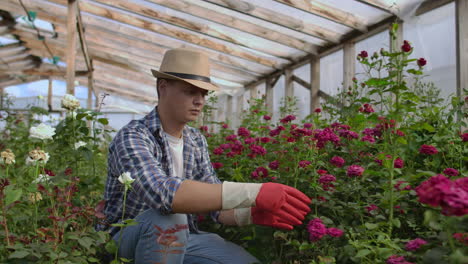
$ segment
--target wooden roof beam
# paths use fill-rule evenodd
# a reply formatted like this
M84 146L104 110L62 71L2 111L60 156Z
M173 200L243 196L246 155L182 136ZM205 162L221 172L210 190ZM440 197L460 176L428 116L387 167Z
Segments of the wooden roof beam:
M302 10L307 12L324 18L335 22L358 30L362 32L367 32L367 27L364 21L353 14L341 10L329 5L316 1L290 0L274 0L280 3L291 6L297 9Z
M336 32L327 29L291 16L273 11L269 9L254 5L249 2L241 0L203 0L206 2L230 9L257 18L264 20L271 23L286 27L290 29L334 43L338 43L341 35Z
M117 7L131 12L140 16L158 20L168 24L176 26L173 30L178 31L180 27L188 30L192 32L201 34L216 38L228 42L265 53L289 61L291 56L286 52L282 52L281 49L272 49L265 45L258 45L255 40L250 40L246 38L239 37L235 34L228 34L223 30L209 24L192 21L183 17L172 14L170 15L155 8L137 2L124 0L93 0L110 7ZM289 40L294 40L302 42L301 49L305 48L308 53L317 53L317 47L296 38L290 37ZM90 3L90 8L94 8L96 6L92 1L84 0L80 2L83 7ZM297 46L297 43L293 43L292 41L288 41L288 44ZM213 15L205 12L205 17L210 17ZM231 23L223 25L225 26L230 26ZM266 32L273 32L266 29Z
M20 43L11 43L13 44L8 44L0 47L0 56L1 58L11 56L11 55L15 55L26 52L27 51L25 47Z
M94 58L95 53L97 57L107 53L109 58L115 57L114 60L118 57L125 59L124 63L136 62L140 66L138 70L143 71L150 73L150 68L157 68L157 65L160 65L161 61L153 58L148 58L146 53L142 53L138 50L134 50L130 52L139 52L140 54L129 53L128 49L132 49L129 47L125 47L123 48L118 46L114 47L108 47L104 45L96 44L89 40L89 45L91 49L91 53ZM211 73L214 77L241 84L251 81L251 79L247 79L242 76L232 75L227 74L219 71L213 67ZM17 33L22 39L26 41L26 45L29 47L34 44L36 48L40 48L40 43L32 36L28 33L18 31ZM65 44L58 39L55 40L48 40L49 47L55 44L55 49L65 49Z
M202 37L182 30L178 30L175 26L164 25L153 23L146 18L142 18L141 15L123 11L112 7L94 3L87 1L80 1L80 7L81 11L103 17L126 24L134 26L182 40L211 49L230 54L274 68L279 68L285 64L279 61L279 60L243 49L234 45L227 45L221 42ZM63 3L64 0L49 0L54 2ZM24 0L22 2L32 2L33 0ZM35 0L33 2L43 2L40 0Z
M426 13L442 6L450 3L454 1L455 0L426 0L420 4L415 13L416 16L418 16Z
M18 85L19 84L32 82L37 81L43 79L41 76L29 76L25 77L12 77L14 78L7 81L4 81L0 82L0 87L3 88L7 87L8 86Z
M83 18L85 25L89 28L91 27L100 31L110 30L111 33L118 33L141 41L141 37L145 35L144 40L155 45L163 46L165 49L172 48L188 47L201 49L208 54L210 58L220 63L228 65L232 67L262 75L271 71L271 68L260 63L235 56L225 52L198 46L197 44L190 43L186 41L177 39L173 39L163 36L159 33L141 28L132 27L117 21L113 21L91 14L86 14ZM36 17L57 25L65 25L66 9L64 6L55 4L45 1L41 1L41 3L33 2L28 2L28 7L38 13ZM2 4L2 8L14 13L18 13L18 10L22 10L15 0L5 0Z
M81 15L81 12L78 5L77 10L77 29L80 42L80 44L84 57L87 67L88 71L91 72L93 71L93 67L91 59L89 53L85 35L84 31L84 27Z
M378 9L393 15L396 15L396 7L394 2L392 5L390 5L385 2L381 0L354 0L356 1L367 5Z
M270 29L250 22L239 18L211 10L204 7L195 2L191 2L184 0L173 1L171 0L148 0L151 2L182 12L215 22L245 32L294 48L308 53L317 54L317 46L309 43L303 40L277 31L273 31Z

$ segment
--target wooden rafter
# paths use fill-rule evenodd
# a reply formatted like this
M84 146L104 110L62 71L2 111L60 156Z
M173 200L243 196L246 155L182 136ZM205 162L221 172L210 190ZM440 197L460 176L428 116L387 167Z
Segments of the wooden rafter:
M317 46L310 44L303 40L279 32L275 32L269 29L247 21L240 18L207 9L196 2L191 2L184 0L173 1L169 0L150 0L150 2L193 15L224 25L264 38L291 47L310 53L317 54Z
M167 49L171 48L186 47L200 48L201 47L181 40L169 38L156 32L131 26L97 16L85 14L83 18L84 23L86 24L87 28L91 27L99 31L106 30L116 35L123 35L141 41L141 37L145 36L144 40L155 45L159 45ZM205 52L216 62L246 71L261 74L266 74L271 71L271 68L262 64L249 60L240 58L234 55L222 51L209 49L205 48L201 48ZM28 7L37 12L37 17L44 20L57 25L65 25L66 9L63 5L58 5L44 1L38 2L28 2ZM18 12L20 6L13 0L6 0L2 4L2 8L11 12Z
M67 93L74 95L75 79L75 66L76 56L77 50L76 52L77 38L77 22L78 4L78 0L67 0L68 2L67 8L68 12L67 17L67 33L68 31L67 38L66 54L67 72L66 78L67 86Z
M394 15L396 14L394 4L389 4L381 0L354 0L356 1L381 10Z
M417 17L418 16L424 14L430 11L440 7L449 3L453 2L455 0L426 0L420 4L415 13Z
M275 12L269 9L254 5L246 1L240 0L204 0L204 1L226 8L231 9L250 16L264 20L271 23L286 27L290 29L316 37L333 43L338 43L340 38L339 34L330 30L288 15L286 14Z
M107 42L107 45L103 43L95 43L92 38L88 38L88 44L91 49L90 51L93 57L96 56L102 56L107 53L111 58L112 56L124 58L126 63L132 61L140 65L140 69L148 72L149 74L151 68L154 68L161 63L162 59L157 57L153 58L148 57L149 52L120 45L111 44L111 42ZM245 78L241 75L233 75L222 72L216 69L218 65L214 65L212 72L212 76L222 79L237 83L245 83L253 80ZM48 39L49 47L54 50L56 54L66 54L65 51L66 44L59 39ZM35 44L34 48L40 48L41 43L36 40L34 36L27 32L15 31L15 33L28 43L25 44L29 47L33 44Z
M344 25L364 32L368 30L364 21L353 14L344 11L318 1L291 0L274 0L276 1L310 13Z
M149 19L137 14L123 11L119 9L89 1L80 1L80 7L81 11L127 24L172 37L198 45L234 55L239 57L259 63L272 68L281 68L284 63L281 63L281 61L265 55L261 55L241 48L234 45L228 45L221 42L212 40L187 31L182 30L168 24L155 23ZM53 0L53 2L63 2L63 0ZM40 2L40 0L34 0L34 2Z

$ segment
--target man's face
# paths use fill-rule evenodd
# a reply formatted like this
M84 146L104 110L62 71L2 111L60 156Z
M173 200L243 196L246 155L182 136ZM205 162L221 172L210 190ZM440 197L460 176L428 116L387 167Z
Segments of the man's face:
M205 96L207 95L208 91L194 86L190 84L180 81L172 81L168 82L164 80L161 84L160 90L161 94L161 99L165 101L167 106L171 113L173 118L175 118L177 121L186 123L191 121L195 121L200 114L205 103Z

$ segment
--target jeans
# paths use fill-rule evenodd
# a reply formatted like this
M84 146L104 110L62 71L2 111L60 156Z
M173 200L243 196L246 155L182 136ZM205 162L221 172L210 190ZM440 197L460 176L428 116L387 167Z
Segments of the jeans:
M117 232L113 238L117 243L121 240L119 248L119 257L130 259L136 264L151 264L155 263L168 264L244 264L261 263L241 247L235 244L225 240L216 234L206 232L194 233L189 232L187 222L187 218L185 214L175 214L164 216L160 214L157 210L150 209L145 211L136 217L137 225L127 227L123 230L121 239L120 236L121 231Z

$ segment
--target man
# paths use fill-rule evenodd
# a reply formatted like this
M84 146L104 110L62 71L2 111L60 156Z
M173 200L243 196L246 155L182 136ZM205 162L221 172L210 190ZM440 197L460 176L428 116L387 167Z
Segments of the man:
M291 230L294 225L301 224L305 216L310 210L308 206L310 199L299 191L291 187L275 183L246 183L220 182L214 171L209 158L206 139L199 131L186 125L189 121L195 121L202 111L208 91L219 89L209 81L210 70L208 57L203 53L186 49L175 49L166 52L159 71L152 70L153 75L157 78L158 104L152 112L142 119L132 121L118 132L109 147L108 172L105 195L106 205L104 211L106 218L105 223L97 227L101 230L110 229L111 234L119 245L119 256L130 259L135 263L237 263L258 263L256 259L240 247L214 234L199 231L192 214L210 212L214 220L227 225L239 225L256 224ZM128 171L134 181L124 204L124 186L117 178ZM137 225L127 227L121 231L110 224L120 222L124 211L124 219L136 218Z

